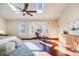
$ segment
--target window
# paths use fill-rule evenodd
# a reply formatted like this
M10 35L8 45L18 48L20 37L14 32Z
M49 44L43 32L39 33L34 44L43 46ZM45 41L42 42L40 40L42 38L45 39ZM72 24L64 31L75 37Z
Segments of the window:
M28 34L28 25L24 23L20 24L19 25L19 34L21 35Z
M35 22L30 25L32 25L31 29L31 33L29 34L34 35L35 35L35 32L39 32L45 34L43 35L48 35L49 31L48 24L47 22Z
M36 7L37 9L37 13L42 13L44 8L44 4L42 3L37 3Z

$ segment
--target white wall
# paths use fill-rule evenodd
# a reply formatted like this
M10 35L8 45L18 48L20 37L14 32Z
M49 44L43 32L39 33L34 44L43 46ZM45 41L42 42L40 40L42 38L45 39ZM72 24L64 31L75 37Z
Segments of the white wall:
M15 35L21 38L28 38L35 37L29 34L29 33L25 35L19 35L19 24L24 23L28 24L30 26L30 24L32 24L34 22L48 22L49 31L50 33L49 37L52 38L57 38L57 21L53 21L49 20L50 21L42 20L43 21L37 20L31 20L33 21L29 20L21 20L17 21L19 20L15 20L13 21L9 21L5 22L7 23L7 34L10 35ZM29 30L26 32L30 32L31 28L29 27Z
M71 27L72 29L73 25L73 22L77 21L78 19L79 21L79 4L70 4L65 10L61 17L60 16L59 23L61 25L59 25L61 32L64 30L65 30L69 31Z
M6 21L4 19L0 18L0 31L1 31L5 32L3 33L6 34Z
M73 25L75 21L78 21L79 19L79 4L75 3L77 4L71 4L65 9L63 14L62 15L59 20L59 27L58 25L59 29L59 34L62 34L63 32L63 30L65 30L69 32L70 34L71 30L71 28L75 25ZM64 39L61 39L59 40L64 42Z

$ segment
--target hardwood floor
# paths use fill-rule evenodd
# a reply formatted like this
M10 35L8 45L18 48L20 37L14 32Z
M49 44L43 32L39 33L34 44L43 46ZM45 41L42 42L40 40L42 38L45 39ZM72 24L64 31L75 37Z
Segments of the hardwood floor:
M49 41L51 40L44 40L46 41L41 41L39 42L43 45L44 49L43 47L44 51L46 51L53 56L57 56L58 54L58 50L54 49L55 46L57 46L59 45L54 42ZM59 40L55 40L53 41L57 41Z
M39 53L41 54L39 55L44 55L44 54L48 55L57 56L79 56L79 53L73 52L67 49L63 50L63 48L59 48L59 43L62 43L57 40L59 39L54 38L54 40L52 39L48 39L41 41L40 39L39 42L42 46L43 47L43 51ZM30 39L31 40L38 40L36 39ZM65 47L64 48L68 46L64 46L64 43L62 46L63 46ZM55 39L56 39L56 40L55 41ZM29 40L29 39L28 39L28 40Z
M65 48L64 43L63 46L62 44L63 48L60 48L59 45L60 42L57 40L46 40L44 41L40 41L40 42L43 46L44 48L45 46L44 50L51 54L53 56L62 56L60 55L64 56L62 55L67 56L79 56L79 53L73 52L67 49L62 49ZM67 47L67 46L66 45L66 47Z

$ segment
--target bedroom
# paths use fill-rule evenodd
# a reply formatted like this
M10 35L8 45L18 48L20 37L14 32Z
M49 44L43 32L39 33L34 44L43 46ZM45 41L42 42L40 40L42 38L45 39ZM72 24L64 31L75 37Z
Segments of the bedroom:
M60 39L62 38L59 36L62 32L63 34L63 31L66 31L72 34L71 30L70 29L74 26L76 25L71 25L75 23L74 22L76 19L78 22L79 17L78 19L79 12L78 14L79 6L79 4L76 3L72 4L56 3L44 3L43 12L44 13L33 13L32 12L33 16L31 16L27 14L26 13L23 17L23 13L13 12L13 11L9 5L10 4L4 3L0 3L0 35L2 35L1 37L2 39L2 36L16 36L17 38L13 37L16 39L16 40L12 40L16 42L18 42L18 41L16 41L18 37L20 39L21 39L22 42L23 40L22 44L24 41L25 43L28 47L28 48L33 50L31 50L35 55L39 55L41 53L41 54L46 53L47 55L51 55L49 53L45 51L45 52L40 52L40 49L37 47L40 46L38 47L42 46L37 43L35 42L40 42L38 41L40 40L36 39L36 35L35 34L36 30L41 29L41 31L44 33L42 34L50 38L51 39L59 39L59 41L64 43L65 46L66 43L64 39ZM28 56L32 55L30 56L34 55L31 53L30 55L29 52L25 50L27 48L24 48L24 44L21 49L18 50L17 53L15 51L15 55L21 55L19 54ZM28 11L29 10L36 10L35 8L36 4L34 3L29 3ZM19 6L23 7L23 3L19 4L21 3L18 4L17 2L17 6ZM14 46L14 43L8 43L8 45L11 44ZM35 51L31 48L34 48L38 50L37 52L35 49ZM19 51L23 51L24 52L19 52ZM19 43L17 43L17 44L21 44ZM36 44L38 45L36 46L35 44ZM22 49L23 47L23 50L20 50ZM44 47L41 47L41 49L42 48ZM19 42L21 41L19 40ZM62 49L64 49L63 47ZM24 29L21 29L22 28Z

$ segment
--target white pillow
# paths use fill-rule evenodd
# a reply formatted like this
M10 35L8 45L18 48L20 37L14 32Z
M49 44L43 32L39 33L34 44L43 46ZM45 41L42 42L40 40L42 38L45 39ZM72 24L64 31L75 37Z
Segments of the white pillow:
M6 50L5 53L6 55L10 55L15 49L15 42L7 42L5 46L6 46Z

